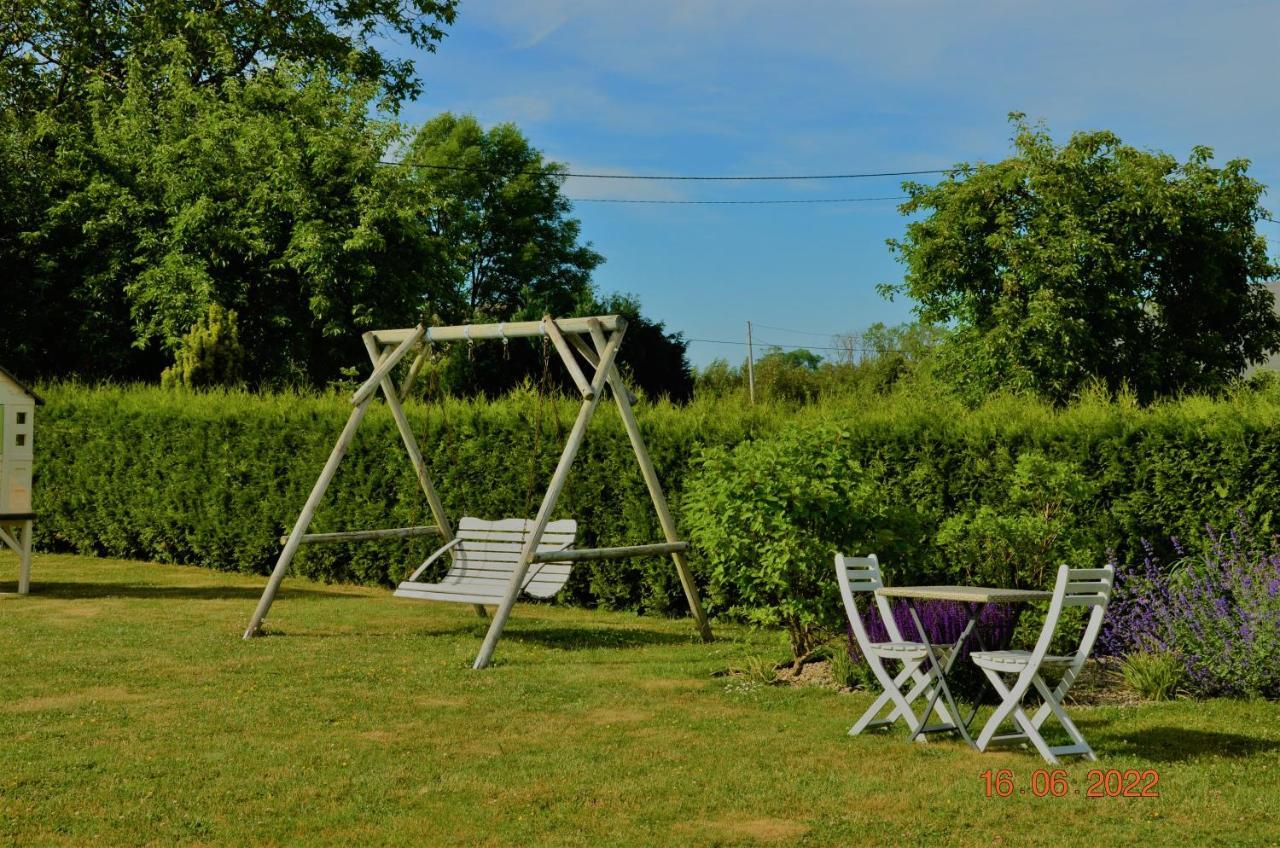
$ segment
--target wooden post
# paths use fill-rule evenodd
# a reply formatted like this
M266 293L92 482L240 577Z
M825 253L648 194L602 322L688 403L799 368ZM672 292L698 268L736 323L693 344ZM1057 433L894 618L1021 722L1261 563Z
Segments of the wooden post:
M429 342L446 342L494 340L546 336L546 328L541 320L531 321L429 327L424 334L419 334L419 328L378 330L373 331L379 344L386 345L399 344L411 336L424 337ZM616 315L587 318L562 318L557 321L557 328L564 334L575 334L587 332L587 320L598 320L607 332L611 332L626 324L625 318Z
M29 593L32 551L33 521L29 518L23 522L23 528L20 543L20 568L18 592L21 596Z
M578 334L569 335L568 340L572 345L592 367L599 367L599 356ZM616 392L618 385L621 385L628 395L628 400L634 405L639 398L623 383L619 382L611 384ZM612 369L615 373L617 369L616 363Z
M592 394L584 400L542 502L532 531L526 542L519 561L510 578L506 595L496 610L480 651L473 665L473 669L483 669L488 665L512 609L522 589L524 577L529 568L584 437L587 426L600 400L609 371L625 332L625 321L619 319L619 326L601 350L599 367L591 386Z
M322 498L333 478L342 459L350 445L372 399L371 393L354 408L320 475L317 479L278 559L266 587L243 638L250 639L256 635L262 622L270 608L281 583Z
M443 532L440 527L433 525L395 528L304 534L301 540L301 544L330 543L342 543L358 541L401 539L430 535L439 535ZM279 541L282 545L287 542L288 536L282 536Z
M543 317L543 322L547 330L547 334L564 362L571 376L584 398L588 399L592 398L592 387L586 378L565 339L556 324L554 319L548 315Z
M655 468L652 462L629 400L629 395L616 369L610 361L607 371L615 400L667 542L675 543L680 541L678 533ZM690 610L701 638L709 642L713 637L706 614L701 605L696 586L691 575L684 550L678 550L671 553ZM593 342L598 348L603 349L605 336L598 326L592 325L590 329ZM602 367L606 364L602 355L601 360Z
M749 399L750 405L754 406L755 401L754 388L753 355L752 322L747 320L748 372L748 377Z
M394 367L412 348L426 332L425 326L420 325L407 337L388 355L381 359L368 379L356 390L351 399L352 406L357 406L361 404L374 394Z
M420 448L400 402L395 386L389 373L385 373L381 381L381 389L393 417L423 493L426 498L434 519L440 529L443 540L446 544L453 541L454 535L446 513L427 471ZM376 368L382 356L373 333L364 333L362 339ZM483 617L486 613L483 605L475 605L477 613Z

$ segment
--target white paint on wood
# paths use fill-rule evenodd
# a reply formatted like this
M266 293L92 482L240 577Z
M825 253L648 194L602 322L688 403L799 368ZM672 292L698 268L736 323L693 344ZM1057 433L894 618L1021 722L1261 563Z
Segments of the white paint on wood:
M978 736L975 745L979 751L986 751L996 738L1002 724L1009 719L1049 764L1057 764L1059 755L1077 754L1096 761L1094 752L1065 711L1065 697L1084 664L1100 632L1114 581L1114 566L1101 569L1072 569L1063 564L1059 568L1042 630L1032 651L984 651L971 653L971 659L984 673L1001 700ZM1075 653L1069 656L1047 654L1065 606L1091 606L1090 614ZM1072 741L1068 745L1052 746L1042 737L1041 728L1051 714ZM1041 703L1034 716L1028 716L1021 704L1033 688L1038 695ZM1051 688L1039 671L1052 667L1057 678L1057 685ZM1072 586L1086 586L1085 594L1079 594ZM1010 684L1003 675L1015 675Z
M536 527L536 522L523 519L505 519L490 521L468 516L460 519L456 539L431 555L396 591L396 596L456 601L481 596L487 597L486 604L499 603L505 596L516 570L524 562L524 551ZM550 561L527 574L521 584L521 590L535 597L547 598L557 593L567 581L572 570L565 561ZM578 523L571 518L549 523L537 547L538 552L552 556L574 542ZM415 580L423 570L447 551L451 552L454 561L445 576L437 583L422 583Z

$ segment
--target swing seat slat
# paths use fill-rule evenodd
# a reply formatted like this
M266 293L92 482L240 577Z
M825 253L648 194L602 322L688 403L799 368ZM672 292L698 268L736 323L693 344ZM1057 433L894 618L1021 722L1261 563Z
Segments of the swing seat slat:
M519 518L488 521L473 517L463 517L459 523L454 541L435 552L407 580L400 583L394 594L399 597L472 604L495 605L502 601L534 522ZM561 560L535 563L524 577L523 592L535 597L548 598L553 596L566 584L571 572L571 565ZM577 523L572 518L549 523L538 546L538 553L544 555L563 551L575 542ZM432 562L447 552L452 552L453 562L445 576L437 583L418 582L417 578Z

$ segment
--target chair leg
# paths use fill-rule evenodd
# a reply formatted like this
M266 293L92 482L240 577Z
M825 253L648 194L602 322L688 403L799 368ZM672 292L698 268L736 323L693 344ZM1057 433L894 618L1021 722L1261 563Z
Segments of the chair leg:
M1030 682L1045 700L1033 717L1029 717L1020 704L1026 689L1015 698L1014 691L1005 686L998 672L983 668L986 674L1002 700L1001 706L987 723L978 739L978 749L983 752L988 747L1000 725L1006 718L1012 718L1027 740L1048 763L1055 765L1059 764L1059 754L1079 754L1091 761L1096 761L1097 757L1076 725L1071 720L1062 706L1062 699L1066 689L1061 685L1055 690L1050 688L1043 678L1037 673L1032 674ZM1071 739L1073 744L1055 747L1048 745L1041 732L1044 721L1051 714L1055 717Z
M1051 691L1043 679L1037 674L1033 683L1045 700L1037 714L1047 711L1052 713L1071 739L1074 744L1068 747L1079 749L1078 753L1091 761L1097 761L1096 755L1078 728L1069 717L1062 705L1062 696L1066 694L1061 685L1055 690Z
M905 662L902 670L891 681L893 687L885 686L875 665L871 666L882 684L883 690L881 694L850 729L849 735L858 735L870 727L888 727L903 716L902 708L893 697L893 692L901 693L901 686L911 679L919 666L919 662ZM885 719L875 720L881 710L891 702L895 704L894 708ZM918 695L909 694L905 699L907 704L912 703ZM867 656L868 664L872 664L873 658ZM908 708L907 712L914 720L914 715ZM879 671L884 671L883 665L879 665Z
M891 677L885 668L882 659L873 654L866 657L868 662L886 694L895 707L894 713L895 719L900 717L907 725L912 734L916 733L922 724L915 714L900 688L906 681L911 679L913 673L918 667L918 663L904 663L904 667L897 677Z
M933 691L932 685L934 678L933 673L919 670L924 660L909 663L912 670L913 687L904 696L908 704L913 704L921 697L932 697ZM944 722L946 721L945 708L939 703L935 708ZM889 716L889 720L896 720L900 715L900 711L896 708ZM906 682L904 678L899 685Z
M1029 741L1046 760L1052 764L1057 764L1057 759L1039 733L1034 723L1021 707L1021 701L1036 675L1024 669L1013 687L1006 686L1000 672L983 667L983 672L1002 701L984 726L975 743L975 747L980 751L984 751L988 748L1000 727L1007 720L1012 719Z
M975 741L975 747L980 751L985 751L999 728L1010 715L1015 705L1009 704L1008 690L998 672L984 667L980 667L1001 700L992 715L987 720Z

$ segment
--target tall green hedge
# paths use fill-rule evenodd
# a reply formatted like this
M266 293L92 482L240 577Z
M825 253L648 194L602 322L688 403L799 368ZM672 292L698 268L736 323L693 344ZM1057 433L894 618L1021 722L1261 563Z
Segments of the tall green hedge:
M785 437L798 427L839 425L840 452L884 489L894 547L883 558L905 581L953 576L958 568L937 544L938 528L949 518L978 511L1026 509L1028 481L1012 496L1018 457L1034 452L1088 480L1089 499L1071 506L1075 540L1100 560L1112 549L1131 557L1141 539L1198 538L1206 522L1224 526L1240 511L1263 532L1271 532L1280 484L1280 396L1273 390L1218 400L1194 398L1143 409L1113 402L1087 401L1062 411L1007 397L970 412L942 398L909 394L811 407L746 410L733 403L642 404L640 421L678 520L683 521L682 496L704 448ZM350 408L341 397L181 391L60 384L42 388L48 402L37 418L36 496L39 547L262 573L270 567ZM450 401L443 406L407 407L450 515L509 516L533 513L577 406L573 401L545 402L536 483L528 496L539 403L528 393L493 402ZM580 520L580 544L605 545L657 540L660 535L616 412L601 406L557 512ZM374 405L317 518L316 529L372 528L426 523L426 509L386 408ZM669 564L659 559L596 564L576 570L566 597L570 602L658 612L679 611L682 597ZM420 541L307 547L296 563L298 572L327 580L391 584L422 560L432 542ZM704 573L703 557L695 550L694 571Z
M36 493L40 548L263 573L271 569L279 551L278 538L289 530L351 409L344 396L258 395L233 391L198 392L60 384L43 387L47 403L38 419ZM410 403L406 408L448 514L492 518L535 514L579 404L516 393L498 402L448 401L442 406ZM607 545L660 541L662 536L621 422L612 406L600 406L558 506L557 515L579 520L579 545ZM378 528L432 523L388 409L373 404L317 515L313 531ZM725 414L717 407L677 409L667 404L643 404L641 419L649 448L677 514L685 471L703 442L732 444L772 427L768 413ZM575 570L566 596L571 602L663 612L683 607L682 592L668 560L649 559L600 563ZM387 585L401 579L429 554L434 538L398 542L304 546L295 562L296 572L321 579Z

